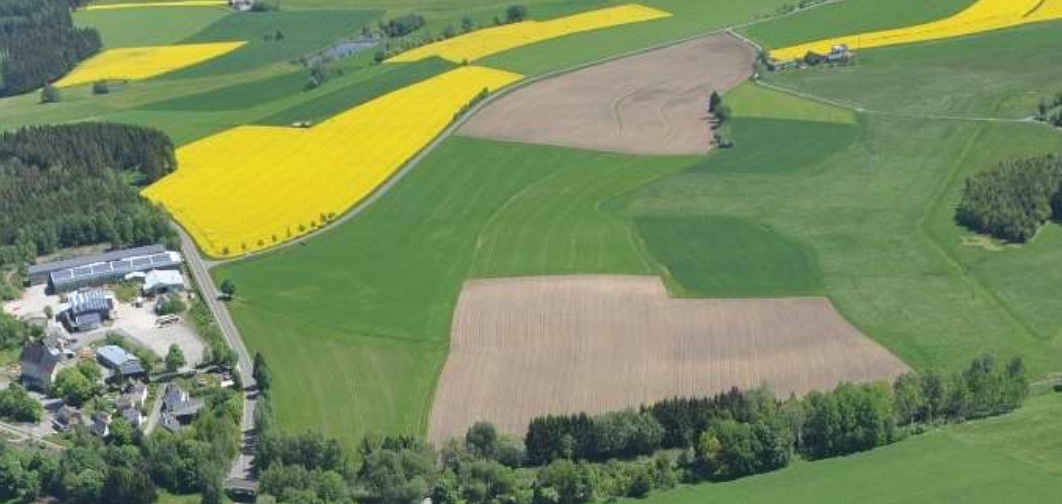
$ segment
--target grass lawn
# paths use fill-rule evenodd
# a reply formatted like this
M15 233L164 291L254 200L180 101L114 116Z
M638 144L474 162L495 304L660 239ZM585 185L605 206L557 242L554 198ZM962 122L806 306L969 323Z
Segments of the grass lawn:
M1062 430L1057 428L1057 419L1062 412L1062 395L1031 398L1025 408L1010 416L949 428L854 456L811 463L804 462L774 473L742 479L734 482L681 487L675 490L656 492L647 499L633 502L680 504L742 503L841 504L856 502L875 504L914 502L921 504L969 503L974 504L1055 502L1062 493L1062 474L1059 470L1057 453L1062 441ZM1014 454L1016 446L1053 460L1046 464L1030 461Z

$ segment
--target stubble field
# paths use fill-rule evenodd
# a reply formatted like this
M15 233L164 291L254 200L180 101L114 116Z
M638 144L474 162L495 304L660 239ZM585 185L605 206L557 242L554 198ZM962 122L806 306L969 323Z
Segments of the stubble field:
M461 134L474 137L638 154L703 154L710 149L712 140L711 117L707 110L707 100L714 90L722 94L748 78L757 53L751 46L730 35L719 34L603 64L534 83L493 102L462 127Z
M533 277L467 281L459 298L452 328L450 354L442 373L431 415L428 438L437 444L462 435L476 421L491 421L507 434L522 435L532 417L545 414L600 413L634 407L677 396L702 397L735 388L746 389L766 385L780 398L831 388L842 381L859 382L893 378L909 369L901 361L846 322L825 298L747 299L672 299L658 276L577 276Z

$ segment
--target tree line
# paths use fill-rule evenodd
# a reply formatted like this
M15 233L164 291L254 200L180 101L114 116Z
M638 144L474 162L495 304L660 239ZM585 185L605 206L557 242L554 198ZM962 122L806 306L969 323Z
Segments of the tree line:
M3 56L0 68L0 97L24 93L40 87L64 75L80 62L98 52L102 45L99 33L95 29L75 26L70 13L71 8L82 5L83 0L6 0L0 3L0 52Z
M18 451L0 444L0 499L5 501L34 502L49 500L72 504L95 504L99 503L144 504L156 502L160 488L176 494L200 493L204 504L220 504L225 501L221 475L239 448L242 399L240 394L227 390L213 389L206 398L207 404L190 426L173 435L162 428L147 437L122 419L112 422L108 438L104 441L80 428L75 429L69 448L60 453ZM0 395L0 407L5 399Z
M842 384L832 390L780 401L764 388L745 391L735 389L711 397L670 399L640 408L597 415L579 414L533 418L523 440L505 436L488 423L476 423L462 439L451 441L436 449L416 437L366 437L354 452L314 431L296 435L281 433L273 423L268 389L273 381L263 358L256 356L256 374L264 388L255 417L259 433L254 462L260 477L260 503L282 502L414 504L429 496L434 504L469 503L577 504L617 497L644 497L653 490L706 481L724 481L784 468L797 458L816 460L869 450L914 435L938 425L1003 414L1021 406L1027 390L1024 362L1019 357L1002 364L987 354L974 359L966 369L950 374L932 372L904 374L891 383Z
M71 125L35 126L0 135L0 271L24 265L37 256L51 253L61 248L107 243L114 247L137 246L165 241L176 242L176 237L164 212L140 197L136 184L150 183L172 171L176 164L173 144L167 136L156 130L137 126L101 123L80 123Z
M1007 241L1024 242L1034 237L1042 226L1052 219L1062 218L1062 158L1052 155L1004 162L992 169L974 174L966 180L961 199L957 208L956 221L970 229Z
M469 16L463 16L459 27L452 24L446 26L440 34L424 36L417 40L413 40L408 37L419 31L426 26L425 19L420 13L411 13L385 21L379 22L375 31L371 25L362 26L362 37L367 38L387 37L382 48L377 50L374 56L377 63L408 50L435 42L445 40L477 30L481 27ZM486 26L498 26L525 21L530 17L527 7L521 4L511 4L500 14L494 16L492 25Z

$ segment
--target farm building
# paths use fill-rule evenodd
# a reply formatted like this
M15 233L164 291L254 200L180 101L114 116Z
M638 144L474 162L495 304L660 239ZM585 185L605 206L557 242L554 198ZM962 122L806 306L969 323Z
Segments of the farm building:
M143 295L153 295L170 292L179 292L185 290L186 286L184 278L181 272L177 270L151 270L145 275L142 289Z
M97 358L102 365L114 371L117 376L126 377L134 377L146 375L146 371L138 358L119 346L113 345L107 345L97 349Z
M65 292L87 287L97 286L122 280L131 273L178 269L183 261L179 252L169 251L157 245L113 252L89 257L32 266L29 270L30 284L46 283L52 292Z
M82 332L89 331L99 328L103 322L113 318L114 302L101 290L92 289L73 293L69 296L67 308L60 313L59 318L70 332Z
M130 257L159 254L166 251L164 247L159 244L135 248L113 251L95 255L51 262L31 266L27 269L30 285L39 285L47 282L50 274L61 270L75 268L93 264L120 260Z
M21 372L20 380L26 388L44 391L50 387L56 375L58 363L62 360L62 353L58 348L42 343L29 343L24 346L20 356Z

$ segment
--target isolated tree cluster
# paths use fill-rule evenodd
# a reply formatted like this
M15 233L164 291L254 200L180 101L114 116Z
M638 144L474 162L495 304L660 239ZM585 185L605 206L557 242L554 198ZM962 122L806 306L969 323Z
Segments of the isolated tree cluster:
M959 223L975 231L1013 242L1024 242L1034 237L1043 225L1053 218L1062 218L1062 157L1049 155L1001 163L996 168L975 174L966 180L961 200L958 206L956 218Z

